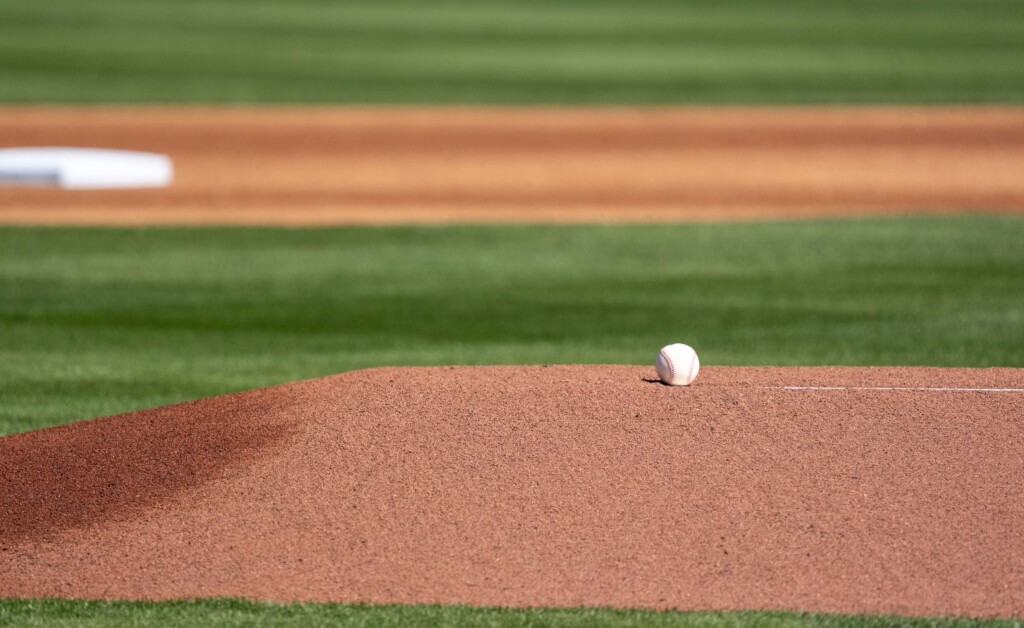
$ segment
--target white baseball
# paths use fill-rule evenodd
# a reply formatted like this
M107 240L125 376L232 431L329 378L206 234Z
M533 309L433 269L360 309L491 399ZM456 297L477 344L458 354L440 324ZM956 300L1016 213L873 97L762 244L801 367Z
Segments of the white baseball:
M660 379L666 384L676 386L686 386L693 382L699 371L700 366L698 357L693 348L685 344L677 343L663 347L657 357L655 366Z

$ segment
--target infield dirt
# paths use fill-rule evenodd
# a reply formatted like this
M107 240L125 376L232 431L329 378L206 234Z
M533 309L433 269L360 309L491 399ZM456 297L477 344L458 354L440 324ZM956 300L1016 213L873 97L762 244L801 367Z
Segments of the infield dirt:
M1024 616L1024 391L1024 369L706 367L691 388L666 387L654 381L654 369L628 366L378 368L0 437L0 596L152 599L234 596L260 599L563 606L585 605L690 609L790 609L923 615ZM983 388L1016 390L790 390L785 386Z
M888 108L477 109L465 108L153 108L137 107L0 108L0 146L68 145L148 150L171 155L178 175L171 188L154 190L76 191L0 188L0 224L259 224L298 225L463 222L620 222L801 217L953 211L1024 211L1024 107Z

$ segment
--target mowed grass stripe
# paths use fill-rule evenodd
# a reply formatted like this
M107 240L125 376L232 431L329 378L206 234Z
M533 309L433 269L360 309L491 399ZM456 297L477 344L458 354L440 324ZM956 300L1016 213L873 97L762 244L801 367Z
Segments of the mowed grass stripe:
M236 0L178 1L96 0L92 2L15 0L0 3L0 102L560 103L891 103L1021 102L1024 98L1024 4L1011 0L906 2L782 0L769 5L753 0L664 0L567 2L464 0L423 3L404 0L327 3L317 0L240 2Z
M0 433L10 433L96 416L379 365L563 363L652 363L659 347L680 340L697 348L703 364L1024 366L1024 219L1007 215L903 219L634 226L490 226L300 230L268 229L114 229L0 228Z
M1019 628L1021 622L1004 619L924 618L749 611L739 612L662 612L639 610L588 609L515 609L420 605L267 604L240 600L207 600L153 603L137 602L97 602L54 600L0 600L0 621L27 628L56 625L83 628L95 627L202 626L228 627L239 626L289 627L294 626L349 626L391 628L454 626L483 626L497 628L632 628L637 627L680 628L741 628L748 627L785 628Z

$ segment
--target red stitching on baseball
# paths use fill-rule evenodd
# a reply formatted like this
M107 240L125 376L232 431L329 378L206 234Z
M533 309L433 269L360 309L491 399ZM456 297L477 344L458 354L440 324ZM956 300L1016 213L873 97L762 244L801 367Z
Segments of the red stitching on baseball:
M669 369L669 376L670 384L675 378L674 366L672 361L664 350L659 353L665 361Z

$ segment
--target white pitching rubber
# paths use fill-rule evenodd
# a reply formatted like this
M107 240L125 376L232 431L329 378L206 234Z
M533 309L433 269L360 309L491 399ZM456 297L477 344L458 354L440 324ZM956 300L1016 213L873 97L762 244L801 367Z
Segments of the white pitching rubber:
M660 351L655 364L657 372L662 382L669 385L678 386L685 386L691 384L697 376L700 366L697 354L690 346L679 343L664 346Z
M100 149L45 147L41 148L20 148L0 149L0 185L8 185L38 187L58 187L66 189L95 189L163 187L169 185L173 177L173 168L170 158L164 155L133 151Z

